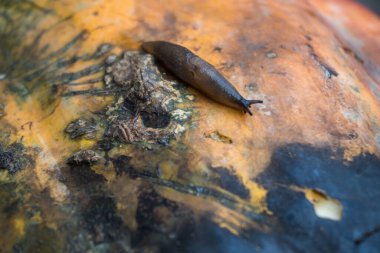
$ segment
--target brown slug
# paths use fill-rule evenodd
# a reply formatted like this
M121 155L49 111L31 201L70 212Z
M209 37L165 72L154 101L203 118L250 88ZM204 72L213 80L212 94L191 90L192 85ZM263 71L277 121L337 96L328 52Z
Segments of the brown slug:
M200 91L215 101L227 106L238 109L242 109L251 115L253 115L249 108L251 104L262 103L262 100L248 100L244 98L226 78L225 78L210 64L196 55L186 48L175 44L163 41L151 41L142 43L142 49L155 56L158 60L162 62L166 68L172 72L178 77L196 89Z

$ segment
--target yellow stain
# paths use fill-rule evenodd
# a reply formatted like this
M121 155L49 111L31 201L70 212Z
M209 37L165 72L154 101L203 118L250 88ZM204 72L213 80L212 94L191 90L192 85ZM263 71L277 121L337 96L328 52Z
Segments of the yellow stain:
M24 236L25 232L25 223L24 219L19 218L15 218L13 222L15 231L19 237L20 237Z
M168 179L168 180L176 178L178 171L178 166L174 161L168 160L163 160L159 165L160 177L164 179Z
M256 207L258 212L265 212L268 214L272 214L272 212L268 209L266 204L267 190L257 183L250 180L251 181L245 182L245 186L249 189L250 193L250 200L252 204Z

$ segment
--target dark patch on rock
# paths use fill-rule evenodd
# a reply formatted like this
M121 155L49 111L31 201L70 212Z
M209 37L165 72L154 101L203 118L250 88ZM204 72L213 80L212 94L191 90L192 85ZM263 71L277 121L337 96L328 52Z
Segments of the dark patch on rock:
M144 237L151 231L160 230L164 229L161 225L167 221L163 220L159 221L159 215L155 214L154 211L157 208L163 207L169 209L169 213L174 214L177 208L178 208L176 203L160 196L152 187L147 187L147 188L142 190L142 191L139 195L138 201L138 205L136 213L136 220L138 224L139 228L139 237ZM139 238L140 241L143 238Z
M136 115L137 111L137 107L136 103L128 99L125 99L124 102L124 107L131 112L132 115Z
M112 159L113 164L115 169L116 175L129 174L133 169L133 167L130 162L132 158L125 155L122 155Z
M106 183L107 181L105 177L91 169L90 165L86 165L74 166L62 168L63 173L66 178L65 183L72 193L71 197L76 204L74 209L78 227L73 227L70 235L68 231L67 243L66 248L68 252L84 252L95 246L104 249L108 252L113 252L114 248L120 250L115 252L128 252L130 236L130 231L124 224L123 220L117 213L116 201L112 193L110 192Z
M103 151L107 152L113 149L115 145L115 144L112 140L108 139L103 139L99 141L98 141L96 145L96 149L97 148Z
M247 199L249 198L250 194L249 190L248 190L237 176L236 174L226 168L220 167L213 167L210 169L218 175L218 176L214 181L222 188L240 197L240 198Z
M226 253L233 253L237 252L242 253L253 253L258 252L263 253L290 252L287 247L282 245L276 241L276 239L263 233L254 231L247 237L246 233L242 234L239 236L233 234L225 228L221 228L218 224L214 223L207 215L200 217L198 221L188 220L185 226L183 226L176 239L170 247L166 247L164 252L188 252L207 253L211 252Z
M89 164L84 164L82 165L76 165L68 166L61 168L60 181L64 183L72 193L71 197L75 198L79 206L80 206L87 201L89 195L95 194L96 195L105 195L104 190L106 186L107 179L101 174L97 173L93 170Z
M62 240L60 240L60 235L56 231L41 224L36 224L28 227L26 234L22 239L22 240L13 246L13 252L19 253L26 252L57 252L62 246Z
M141 112L141 116L144 126L152 128L164 128L168 126L170 122L170 115L169 113L162 110L163 111L153 111L147 112L149 111L143 111Z
M134 168L131 163L131 157L129 157L125 155L122 155L111 159L115 169L116 174L119 175L125 174L132 178L146 177L151 178L158 178L157 174L156 170L155 172L152 168L146 168L142 169Z
M89 120L83 119L78 119L73 121L68 124L64 131L69 135L71 139L76 139L81 137L90 138L94 138L95 133L97 130L97 125L95 120L93 119Z
M0 211L3 213L7 214L9 218L12 214L15 214L19 209L20 205L20 201L21 200L17 199L13 201L9 201L7 206L6 206ZM3 199L2 201L4 201Z
M188 209L180 204L167 199L161 196L152 188L148 188L139 194L139 202L136 214L136 219L138 223L138 228L137 232L133 237L132 244L134 249L148 249L155 245L155 252L165 252L169 253L180 252L195 252L206 253L210 252L227 253L237 252L242 253L265 252L269 253L278 252L288 252L286 245L279 245L273 236L267 236L260 232L253 231L249 234L244 232L239 236L233 234L229 231L211 220L208 214L196 216ZM158 210L164 211L165 209L170 214L167 218L160 216ZM261 250L265 247L265 251Z
M0 143L0 169L5 169L7 170L9 174L15 174L15 173L28 167L30 167L34 168L35 164L35 162L32 156L33 155L28 154L27 150L26 149L21 143L16 143L16 142L6 147L4 146Z
M95 243L112 242L121 237L121 235L125 236L126 231L123 230L123 222L121 218L117 215L116 210L116 204L114 199L108 196L93 196L89 201L85 207L82 214L86 229L92 234Z
M22 202L18 196L17 195L16 190L17 192L17 187L16 183L0 183L0 194L1 198L0 205L0 211L1 213L6 215L6 217L10 217L17 212Z
M154 252L188 252L189 246L180 242L184 239L190 240L191 236L190 232L193 230L192 225L194 224L193 215L191 210L174 201L168 199L158 194L153 187L146 185L141 191L138 198L138 206L136 212L136 219L138 226L137 232L133 234L132 241L132 247L139 252L143 249L154 249Z
M363 154L355 158L349 163L343 159L342 152L335 152L328 148L315 148L310 146L298 144L291 144L277 149L273 154L270 165L258 178L259 182L269 190L267 198L268 206L278 220L278 224L273 229L284 242L296 250L290 252L356 252L367 240L357 240L380 225L380 202L375 200L380 194L379 184L380 180L380 160L373 154ZM312 205L301 192L292 190L291 186L314 189L318 189L341 202L343 209L343 216L341 221L333 221L320 218L316 216Z
M108 138L104 138L96 143L95 148L97 150L103 151L104 152L105 166L107 166L108 165L110 160L109 156L109 152L115 147L115 145L114 141Z
M64 168L63 170L65 179L65 183L70 187L80 188L86 190L87 185L90 188L95 188L99 185L103 185L106 181L106 178L102 175L97 173L93 170L91 168L89 165L83 165L79 166L73 166L68 168Z

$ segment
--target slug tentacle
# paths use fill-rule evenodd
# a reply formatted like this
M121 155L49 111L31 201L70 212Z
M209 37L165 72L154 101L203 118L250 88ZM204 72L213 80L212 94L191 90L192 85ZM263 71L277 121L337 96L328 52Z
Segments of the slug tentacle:
M245 98L242 102L243 106L243 109L245 113L250 113L248 114L253 115L249 108L251 108L249 107L253 104L262 103L264 102L261 100L245 100Z
M253 105L251 104L263 103L263 100L246 100L248 104L248 106Z
M157 59L163 63L165 67L179 78L203 93L213 100L222 104L233 108L242 109L247 113L252 114L249 108L251 104L262 103L262 100L248 100L244 99L231 83L218 72L213 66L194 54L189 50L179 45L163 41L153 41L149 42L144 42L141 47L147 52L154 55Z

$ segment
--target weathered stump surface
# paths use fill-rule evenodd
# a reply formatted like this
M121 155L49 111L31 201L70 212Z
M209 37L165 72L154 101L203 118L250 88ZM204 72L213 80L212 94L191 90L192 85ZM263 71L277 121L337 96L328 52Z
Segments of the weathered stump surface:
M380 19L356 3L342 0L328 1L201 1L193 0L171 1L140 0L76 1L38 1L5 0L0 3L0 222L3 229L0 238L0 252L229 252L378 252L380 238L379 194L380 164ZM185 46L212 64L231 81L245 98L264 100L264 104L255 106L253 117L213 102L174 77L151 56L139 51L140 41L165 40Z

